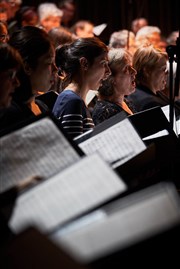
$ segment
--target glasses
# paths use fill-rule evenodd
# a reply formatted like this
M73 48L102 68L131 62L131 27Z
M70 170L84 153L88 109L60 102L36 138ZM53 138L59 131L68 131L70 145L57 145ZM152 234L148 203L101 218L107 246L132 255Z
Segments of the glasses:
M1 35L0 36L0 41L4 41L8 39L9 39L9 34L3 34Z

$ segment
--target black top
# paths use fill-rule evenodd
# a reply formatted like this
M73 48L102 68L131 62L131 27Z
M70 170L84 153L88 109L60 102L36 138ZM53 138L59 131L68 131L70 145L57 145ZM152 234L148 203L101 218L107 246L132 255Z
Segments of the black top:
M168 105L170 101L168 97L164 95L161 91L159 91L155 94L148 88L146 86L138 85L138 86L135 91L135 92L128 96L127 95L127 99L133 103L138 113L139 112L148 109L158 106L162 107ZM177 101L175 104L176 115L179 116L180 114L180 107Z
M23 104L18 104L17 102L13 101L12 102L11 106L7 108L0 111L0 132L1 132L14 126L22 122L23 122L32 117L35 117L35 115L27 105L22 103Z
M108 100L104 100L100 101L97 101L92 113L92 116L94 124L97 125L110 118L118 113L123 111L129 116L128 112L127 112L121 107L113 102L107 101ZM124 100L133 113L135 113L136 112L131 103L126 100Z

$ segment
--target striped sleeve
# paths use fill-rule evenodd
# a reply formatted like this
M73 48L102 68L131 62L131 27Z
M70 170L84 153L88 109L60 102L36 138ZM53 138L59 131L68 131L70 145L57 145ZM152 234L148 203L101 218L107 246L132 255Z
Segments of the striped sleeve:
M65 114L59 118L63 127L66 131L69 134L73 137L77 136L83 133L83 116L80 114Z
M59 95L58 100L57 100L53 109L53 114L58 118L62 125L62 126L67 133L73 138L82 134L87 131L93 129L94 125L91 115L84 102L80 97L70 91L65 91L65 92Z

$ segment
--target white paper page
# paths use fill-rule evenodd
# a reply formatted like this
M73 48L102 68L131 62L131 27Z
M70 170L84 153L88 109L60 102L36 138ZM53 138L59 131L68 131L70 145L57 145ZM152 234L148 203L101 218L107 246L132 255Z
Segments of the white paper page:
M122 121L105 130L91 138L90 138L83 142L78 145L83 150L85 154L89 155L95 152L97 152L109 163L115 168L115 167L124 163L141 152L146 149L146 146L128 119Z
M179 135L180 133L180 120L178 120L176 121L175 115L174 113L173 124L173 129L176 135ZM170 110L169 105L165 105L167 106L161 107L161 108L163 112L168 120L169 121L170 121L169 108Z
M105 23L102 24L97 26L96 25L93 29L93 33L97 36L99 36L107 26L107 24Z
M53 229L58 225L81 213L85 212L95 206L126 190L126 185L121 179L97 154L85 157L75 164L48 180L43 182L34 188L21 195L17 200L15 208L9 224L13 231L19 232L24 226L31 224L35 225L42 231L47 232Z
M112 211L98 210L76 221L71 223L51 236L51 239L63 248L77 260L85 262L90 262L119 250L150 237L173 226L180 222L180 202L178 194L173 186L169 186L169 191L165 190L166 188L159 189L158 184L121 199L110 204Z
M89 105L90 103L97 94L97 91L91 90L89 90L86 96L86 105Z
M170 133L165 129L163 130L158 132L147 137L143 138L143 141L156 138L168 135ZM173 128L173 129L176 135L180 134L180 120L178 120L176 121L175 115L174 113ZM161 109L169 122L169 105L167 105L162 107L161 108Z
M13 186L24 179L28 177L38 175L44 178L48 178L53 175L80 159L79 155L53 122L50 118L46 117L31 124L21 129L11 133L1 138L0 139L1 154L0 163L0 192L1 192Z
M164 136L168 135L170 133L166 130L161 130L163 131L160 131L147 137L144 137L143 140L144 141L151 139L152 139Z
M180 117L177 121L176 119L176 124L177 134L180 135Z

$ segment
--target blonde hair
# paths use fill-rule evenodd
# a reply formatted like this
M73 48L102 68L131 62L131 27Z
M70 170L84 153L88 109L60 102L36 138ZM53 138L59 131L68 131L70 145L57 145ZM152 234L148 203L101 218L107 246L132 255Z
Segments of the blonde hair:
M158 64L160 60L160 59L165 58L163 59L168 60L168 56L166 52L164 52L159 49L154 48L152 45L147 45L149 46L143 46L138 48L135 53L133 57L133 66L136 70L137 71L136 80L137 83L141 83L141 82L146 80L145 68L147 70L148 70L152 71Z

